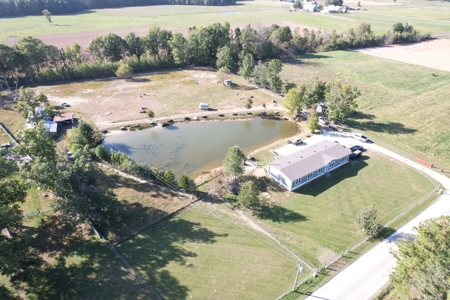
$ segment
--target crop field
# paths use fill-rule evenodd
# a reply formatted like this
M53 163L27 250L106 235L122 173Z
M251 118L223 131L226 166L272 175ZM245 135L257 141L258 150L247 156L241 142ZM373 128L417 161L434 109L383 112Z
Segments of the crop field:
M244 110L245 101L248 97L253 96L253 107L261 106L263 102L268 106L272 104L271 99L275 97L270 93L258 89L236 75L231 78L238 86L233 89L217 83L215 72L203 69L189 70L178 71L142 76L136 76L133 80L113 79L106 81L84 82L50 86L41 86L36 90L47 95L51 104L57 105L63 101L69 103L71 107L63 109L89 118L95 122L98 126L102 127L123 121L141 120L146 118L145 114L140 113L141 107L145 107L154 111L157 117L197 112L201 114L198 105L202 102L208 103L210 108L222 110L240 108Z
M242 27L248 24L267 24L276 23L280 25L295 27L307 27L327 29L340 31L355 27L362 22L370 23L374 31L378 34L391 30L392 25L397 22L413 24L415 28L423 32L438 33L450 31L449 13L450 7L447 3L438 1L425 1L414 0L393 2L388 0L380 1L360 1L363 10L350 12L345 14L328 14L297 12L289 12L291 4L284 2L275 2L267 0L237 2L236 6L221 6L217 7L199 6L160 6L132 7L86 11L81 13L61 16L52 16L54 25L50 26L46 19L41 16L34 16L0 19L0 42L5 42L12 45L21 36L35 36L59 47L64 47L76 42L85 47L93 37L113 31L123 36L127 31L133 31L140 35L145 34L147 27L156 26L186 33L188 28L194 26L205 26L217 22L229 22L232 27ZM351 0L344 3L356 6L357 0ZM49 37L46 35L58 35L58 39ZM83 33L87 35L69 35L73 33Z
M331 81L337 80L357 87L362 91L362 95L359 99L358 113L350 116L347 122L355 130L364 132L371 138L378 141L387 143L409 153L413 156L418 156L429 160L437 165L450 169L450 130L446 124L447 114L450 108L450 102L445 100L450 98L450 73L424 67L394 61L352 52L345 52L337 51L304 56L293 59L285 59L282 76L298 84L305 83L312 77L318 77L324 80Z
M162 299L274 299L288 290L294 282L297 267L295 258L269 238L250 226L234 211L224 204L205 202L197 202L175 218L158 224L152 228L121 244L117 249L133 267L137 269L146 282L152 287ZM306 269L300 278L306 274Z
M379 154L371 152L365 152L361 158L346 165L312 182L293 193L287 192L271 193L270 202L273 206L262 211L259 221L273 234L281 240L289 244L299 253L317 267L321 266L335 255L351 246L361 239L364 235L355 228L355 219L357 214L362 208L374 205L378 211L377 223L384 224L420 198L434 189L434 185L418 172Z

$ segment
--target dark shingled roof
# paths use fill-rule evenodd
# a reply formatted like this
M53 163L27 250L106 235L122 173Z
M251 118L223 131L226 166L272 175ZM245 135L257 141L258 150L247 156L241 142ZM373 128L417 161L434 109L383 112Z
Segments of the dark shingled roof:
M316 144L306 147L301 150L287 156L278 159L268 164L277 168L288 178L292 181L304 176L325 166L334 160L340 159L351 154L350 151L338 143L326 140L324 140Z

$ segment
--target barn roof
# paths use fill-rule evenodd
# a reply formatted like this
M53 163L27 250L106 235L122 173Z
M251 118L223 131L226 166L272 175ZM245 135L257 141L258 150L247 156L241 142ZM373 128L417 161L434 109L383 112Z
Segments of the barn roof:
M72 121L73 117L73 113L64 113L66 114L62 114L59 116L55 116L53 120L53 122L71 121Z
M301 150L271 162L269 165L279 169L288 179L293 180L303 177L314 171L315 171L325 166L334 160L343 158L350 155L350 151L338 143L326 140L307 147Z

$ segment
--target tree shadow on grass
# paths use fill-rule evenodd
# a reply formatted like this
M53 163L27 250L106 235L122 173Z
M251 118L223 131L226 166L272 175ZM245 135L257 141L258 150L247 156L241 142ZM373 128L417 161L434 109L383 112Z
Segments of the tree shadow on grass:
M417 130L413 128L406 128L402 123L396 122L391 122L383 123L370 121L364 122L365 121L360 122L353 118L353 119L347 121L348 125L353 128L364 131L370 131L383 133L394 134L406 134L415 133Z
M263 205L260 209L256 214L260 219L267 220L271 220L272 222L279 223L297 222L306 221L307 219L306 217L296 212L277 205L267 206L269 205Z
M179 218L157 224L154 228L147 230L133 239L121 244L118 249L132 266L138 269L143 276L144 280L155 290L157 294L166 299L187 299L188 288L179 284L178 280L172 276L168 270L164 269L169 263L174 262L181 266L187 273L189 268L196 268L189 259L198 256L195 252L188 250L182 246L187 243L210 244L215 243L217 237L226 237L226 234L217 234L201 226L202 224Z
M370 159L369 157L365 156L361 156L355 160L350 160L350 162L343 166L335 170L331 171L329 176L324 175L318 178L294 191L295 193L313 196L316 197L333 186L338 184L342 181L352 177L356 177L361 169L365 168L368 165L366 161Z

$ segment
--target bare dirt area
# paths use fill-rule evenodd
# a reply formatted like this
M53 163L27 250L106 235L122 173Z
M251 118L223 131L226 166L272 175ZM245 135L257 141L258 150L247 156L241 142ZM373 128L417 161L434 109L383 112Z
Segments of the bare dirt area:
M450 57L449 53L450 45L450 39L437 39L429 41L415 44L395 45L383 47L369 48L354 51L361 53L382 58L398 61L411 64L418 65L434 69L450 72Z
M139 36L145 36L148 32L149 28L135 28L133 29L111 30L102 31L86 32L75 33L61 34L47 35L33 36L36 38L41 39L44 43L55 46L59 48L64 48L67 46L71 46L75 43L79 44L81 47L86 48L92 39L96 38L94 37L105 35L109 33L114 33L124 38L126 34L132 32ZM5 45L10 46L14 45L22 37L18 36L10 36L4 43ZM180 29L168 29L175 33L178 32L186 34L188 30L179 28Z
M67 102L71 107L61 108L61 112L74 112L76 117L85 117L93 121L99 128L107 128L125 125L120 122L139 122L143 120L149 120L145 113L141 113L143 108L155 111L155 120L171 116L178 115L182 117L193 113L200 115L207 113L198 109L199 103L208 103L211 109L210 113L217 113L216 110L224 111L238 109L244 111L245 99L252 97L254 107L259 107L264 103L273 107L272 98L280 99L268 92L259 89L236 76L230 78L238 85L233 88L227 87L217 81L214 72L203 69L194 69L138 76L130 80L120 79L114 79L83 82L51 86L42 86L37 88L37 92L43 92L49 99L50 103L58 107L61 102Z

